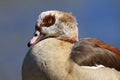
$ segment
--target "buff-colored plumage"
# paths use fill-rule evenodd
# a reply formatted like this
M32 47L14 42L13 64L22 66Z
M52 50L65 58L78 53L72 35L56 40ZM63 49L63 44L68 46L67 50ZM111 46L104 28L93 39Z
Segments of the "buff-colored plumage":
M31 48L29 52L28 52L26 56L25 61L23 64L23 80L120 80L120 72L119 74L116 70L103 67L97 68L99 69L86 68L78 65L71 60L70 55L71 49L72 51L73 44L56 39L52 38L51 38L44 40L40 42Z
M78 35L77 22L76 22L74 17L71 14L58 11L48 11L40 14L37 25L35 34L33 38L30 42L29 45L33 45L27 53L23 62L22 71L22 80L120 80L120 72L117 70L113 68L105 67L104 65L90 66L86 66L89 62L88 60L86 64L86 61L84 66L83 64L86 58L79 59L81 56L82 54L83 58L87 54L90 59L90 61L92 57L89 57L91 55L95 53L96 55L99 54L100 54L101 57L101 52L105 52L103 54L107 53L107 55L111 54L113 55L109 55L115 57L110 59L118 61L118 59L117 55L112 52L111 48L105 50L103 45L101 48L101 44L99 48L99 44L95 44L98 42L92 42L95 41L100 41L98 40L92 39L88 39L82 40L77 43L78 39ZM79 62L75 62L74 59L77 60L79 60ZM102 58L97 57L99 58L98 61ZM75 56L78 54L80 56ZM118 53L116 54L119 54L119 50ZM89 53L86 54L86 52L87 52ZM80 62L84 61L83 62L83 63Z

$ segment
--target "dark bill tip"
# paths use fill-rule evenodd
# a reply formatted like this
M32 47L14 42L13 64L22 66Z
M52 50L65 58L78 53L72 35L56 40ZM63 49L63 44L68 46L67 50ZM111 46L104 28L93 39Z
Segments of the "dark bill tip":
M29 48L31 45L29 41L27 45Z

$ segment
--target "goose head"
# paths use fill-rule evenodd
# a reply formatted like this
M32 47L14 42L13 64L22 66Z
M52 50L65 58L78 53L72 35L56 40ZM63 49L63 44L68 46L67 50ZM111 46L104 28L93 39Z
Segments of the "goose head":
M50 10L52 11L47 11L40 13L40 15L38 17L37 23L35 27L35 31L33 37L28 43L28 47L37 43L40 41L41 41L47 38L55 38L66 41L73 43L77 41L78 41L78 32L77 23L75 17L71 15L73 14L65 12L54 10Z

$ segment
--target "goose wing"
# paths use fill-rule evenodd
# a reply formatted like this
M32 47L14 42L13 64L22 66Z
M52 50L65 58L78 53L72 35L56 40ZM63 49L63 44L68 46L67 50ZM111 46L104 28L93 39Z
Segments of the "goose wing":
M106 67L115 68L115 69L120 71L120 51L116 48L113 46L106 44L103 42L99 40L90 38L82 38L84 39L80 39L77 43L76 42L72 50L71 55L72 60L76 63L81 66L91 66L102 65Z

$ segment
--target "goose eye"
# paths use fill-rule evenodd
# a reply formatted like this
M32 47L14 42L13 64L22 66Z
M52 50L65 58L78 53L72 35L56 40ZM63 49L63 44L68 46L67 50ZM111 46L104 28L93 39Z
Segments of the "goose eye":
M34 35L35 36L37 36L36 32Z
M38 30L34 32L34 36L36 37L41 34L40 33L40 32Z
M48 27L54 24L55 22L55 16L49 15L47 16L45 16L44 20L43 18L43 22L44 26Z

